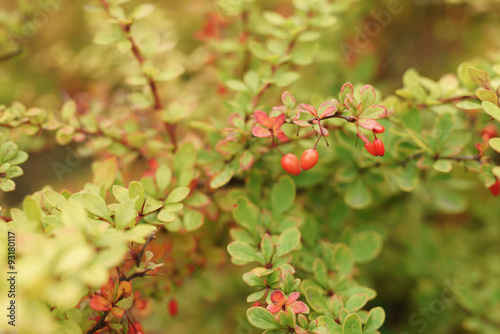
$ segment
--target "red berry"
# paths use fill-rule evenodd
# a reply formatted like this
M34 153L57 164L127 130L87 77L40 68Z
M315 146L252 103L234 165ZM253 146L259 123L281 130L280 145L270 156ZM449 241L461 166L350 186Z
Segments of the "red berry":
M308 150L304 151L301 157L300 161L300 165L303 170L308 170L312 168L317 164L319 157L319 156L318 152L314 149L306 149Z
M364 148L365 146L365 148L371 155L375 156L379 155L376 152L376 151L373 144L371 142L365 143Z
M495 183L491 186L489 188L490 192L495 196L499 196L500 194L500 180L497 178Z
M300 167L299 160L294 154L288 153L283 156L281 160L281 165L284 170L289 173L293 175L299 175L301 171Z
M377 155L382 156L385 154L385 150L383 142L379 139L378 138L374 140L373 145L375 151Z
M168 310L170 315L172 316L176 316L178 312L178 308L177 301L175 299L171 299L168 304Z
M372 129L373 133L378 134L383 133L385 130L384 126L380 124L377 123L377 126Z

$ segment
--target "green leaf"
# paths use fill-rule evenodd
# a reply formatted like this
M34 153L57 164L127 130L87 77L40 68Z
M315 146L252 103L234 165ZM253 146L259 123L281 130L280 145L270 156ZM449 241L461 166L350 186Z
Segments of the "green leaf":
M267 310L261 307L253 307L247 310L247 317L250 323L254 326L260 329L268 330L277 329L281 328L281 326L271 313Z
M164 207L158 214L157 218L161 221L167 223L172 222L176 219L176 215L168 210L168 208Z
M368 318L365 325L363 329L365 332L378 330L383 324L385 320L385 311L380 307L375 307L370 310L368 314Z
M253 262L255 261L264 264L263 257L258 255L257 251L249 245L243 242L239 241L234 241L229 244L227 248L230 255L239 261L245 262Z
M340 244L335 247L333 254L333 260L337 268L340 272L344 274L348 274L351 272L354 260L353 254L350 248L344 244Z
M461 194L448 190L437 188L433 193L433 201L437 208L442 212L455 214L463 212L466 210L468 206L466 198Z
M145 199L145 192L143 187L140 183L136 181L132 181L129 185L128 191L129 193L129 197L132 199L137 198L135 204L135 206L138 212L141 212Z
M173 189L168 196L165 202L165 204L182 202L180 201L184 200L189 194L191 190L187 187L180 187Z
M131 19L135 20L139 20L144 18L148 16L152 13L154 12L155 7L153 4L145 3L147 4L142 4L135 8L131 14L130 15Z
M263 254L266 261L266 262L270 262L271 257L273 253L273 244L270 235L266 233L262 238L260 246L260 248Z
M117 229L122 230L127 227L133 227L135 224L135 220L137 213L133 199L123 203L117 206L116 212L114 218Z
M496 93L490 90L482 89L478 89L476 92L476 96L482 101L487 101L491 102L496 105L498 105L498 97Z
M233 216L237 223L242 227L251 231L255 230L258 223L259 211L258 207L254 204L249 201L246 197L241 197L236 200L235 206L233 210Z
M357 311L361 309L367 302L368 300L368 296L364 293L359 293L350 297L347 301L345 305L345 308L351 312Z
M74 114L76 113L76 109L77 107L75 101L71 99L69 99L64 103L62 107L61 112L62 117L65 122L69 122L69 121Z
M277 87L285 87L291 84L300 78L300 74L296 72L290 71L288 72L280 73L276 75L275 79L275 83Z
M172 175L172 173L169 167L165 165L160 165L156 171L155 174L155 179L160 193L164 193L165 191L168 187L171 181Z
M26 196L23 202L23 211L26 215L26 217L30 220L37 221L41 221L42 217L42 211L40 205L36 199L35 201L35 198L31 196Z
M321 316L316 319L318 321L318 325L321 326L325 327L328 329L328 333L331 334L342 334L342 328L336 321L329 317L325 316Z
M354 209L362 209L367 207L371 204L372 200L372 195L369 189L368 189L359 177L354 183L350 185L344 197L345 203L350 207Z
M446 173L450 172L452 169L452 164L450 160L446 159L439 159L433 163L433 168L437 171L441 172Z
M457 105L456 106L461 109L468 110L478 110L482 109L482 108L481 104L475 102L469 101L464 101L457 103Z
M472 80L477 86L482 87L486 89L490 89L490 83L489 85L490 80L490 76L489 76L488 72L472 67L467 67L467 71L469 75Z
M112 221L111 217L109 216L105 201L99 196L91 193L82 194L83 203L86 209L93 214L110 222Z
M204 216L201 212L193 210L185 210L185 214L183 218L183 222L185 227L187 231L191 231L195 230L201 226L203 224L204 220Z
M373 231L365 231L355 235L350 241L350 246L354 257L354 261L360 263L364 263L369 261L375 258L380 252L382 248L383 239L380 233Z
M492 138L489 140L489 144L491 148L500 153L500 138Z
M498 121L500 121L500 108L496 105L488 101L484 101L486 102L482 102L482 106L485 111L492 117Z
M231 79L232 80L227 80L225 83L228 88L232 90L237 91L243 92L248 91L248 87L242 81Z
M121 40L124 37L114 31L101 31L96 34L96 35L94 42L99 45L109 45L117 42Z
M91 167L93 175L93 183L100 187L100 186L104 185L106 190L110 188L113 184L117 175L118 169L118 163L116 157L113 156L101 161L94 161Z
M64 196L54 191L50 190L46 190L45 192L44 190L44 195L48 202L52 204L55 207L60 210L66 205L67 201Z
M269 53L264 47L262 44L253 40L251 40L248 45L249 49L255 57L262 60L266 60L269 55Z
M279 213L285 212L290 209L294 202L295 198L296 191L295 184L290 176L286 175L282 175L277 184L274 185L271 190L271 202L274 212Z
M375 102L375 97L376 99L375 93L375 89L370 85L365 85L361 90L360 95L361 93L361 110L365 110Z
M128 201L130 198L128 189L117 185L114 185L112 188L115 198L121 203Z
M355 313L351 314L344 320L342 328L342 333L345 334L362 334L362 324L359 315Z
M308 303L311 308L317 312L321 313L325 313L328 311L326 307L326 301L322 294L317 288L313 287L308 287L305 291L305 296Z
M300 239L301 235L299 230L295 226L282 232L278 239L276 243L276 256L279 257L287 254L297 248L300 244Z
M212 179L210 183L210 187L215 188L219 188L223 186L228 182L230 181L234 174L234 168L230 167L231 166L226 166L223 170L216 174Z
M276 12L272 11L267 11L263 13L263 18L272 25L279 26L283 25L286 21L286 20L283 16Z

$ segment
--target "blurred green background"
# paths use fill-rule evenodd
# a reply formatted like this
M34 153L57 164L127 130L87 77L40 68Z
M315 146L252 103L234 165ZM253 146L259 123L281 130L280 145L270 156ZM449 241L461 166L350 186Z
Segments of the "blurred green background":
M430 209L431 205L422 198L423 194L408 194L389 199L380 205L359 211L350 210L343 203L331 205L326 191L317 188L301 190L299 198L306 202L308 196L322 192L317 201L309 206L335 232L340 233L347 227L380 229L386 238L383 252L378 259L363 267L361 282L377 290L379 295L370 306L381 305L389 316L381 332L391 334L420 333L500 333L500 286L498 282L500 271L500 253L499 202L483 189L465 193L469 204L466 211L452 214ZM472 59L500 61L500 1L485 1L391 0L387 1L351 1L348 9L339 16L339 24L325 32L321 39L321 50L315 63L301 71L303 77L289 89L301 101L329 96L346 81L369 83L380 89L385 97L400 87L402 74L410 67L435 80L447 73L454 73L461 62ZM0 58L8 58L8 54L20 54L0 62L0 105L15 102L57 110L65 99L73 98L82 106L105 103L112 96L120 98L128 88L123 82L124 75L137 70L130 66L134 59L111 48L93 44L95 33L106 23L103 14L92 11L93 1L49 1L16 0L0 2ZM247 323L245 296L252 292L240 278L247 268L235 267L226 261L217 271L205 273L216 289L216 295L203 296L204 286L192 289L198 282L188 282L179 293L180 315L174 319L166 317L166 305L154 305L147 328L169 328L161 333L259 333ZM199 99L207 102L199 107L207 114L217 114L215 92L194 87L198 78L214 77L214 72L202 65L209 54L208 47L194 37L209 13L219 10L215 2L206 0L154 1L158 9L149 24L154 25L177 46L172 56L182 60L188 71L181 79L183 86L199 95ZM22 136L15 138L19 145L30 153L30 159L23 167L25 175L16 179L17 191L0 195L3 208L18 205L24 196L49 184L56 190L79 190L90 177L90 159L85 159L71 172L58 179L52 165L54 161L64 162L75 147L57 147L50 136L42 133L36 142ZM340 47L344 43L352 44L377 13L397 4L398 14L391 14L387 24L349 57L345 58ZM257 1L262 9L277 9L285 13L293 8L289 0ZM465 305L471 305L479 311L464 327L463 320L472 314ZM447 298L452 286L457 288L458 299ZM275 103L277 94L268 94L266 103ZM223 236L220 241L223 249L228 238Z

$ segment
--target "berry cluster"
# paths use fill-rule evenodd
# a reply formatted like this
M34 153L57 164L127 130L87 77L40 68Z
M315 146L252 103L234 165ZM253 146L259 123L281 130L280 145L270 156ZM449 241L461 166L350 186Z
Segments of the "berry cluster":
M314 167L317 163L319 159L319 153L314 149L308 149L301 154L300 164L298 157L291 153L284 154L281 160L281 165L284 170L289 173L293 175L299 175L302 170L306 171Z

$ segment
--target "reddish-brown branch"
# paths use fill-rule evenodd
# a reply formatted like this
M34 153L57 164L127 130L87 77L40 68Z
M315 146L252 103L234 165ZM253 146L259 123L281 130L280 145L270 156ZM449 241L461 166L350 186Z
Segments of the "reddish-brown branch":
M126 35L128 40L131 44L131 50L134 56L138 62L141 66L141 70L144 63L145 59L140 50L137 44L134 39L130 33L130 26L123 23L119 22L119 26ZM159 111L163 109L163 105L161 101L156 83L153 79L146 75L146 78L151 91L154 98L154 107L155 111ZM165 127L175 150L177 146L175 131L176 125L165 121ZM108 13L109 15L109 3L105 0L100 0Z

